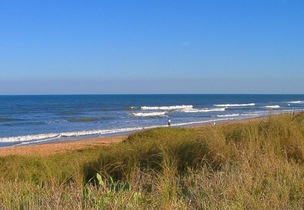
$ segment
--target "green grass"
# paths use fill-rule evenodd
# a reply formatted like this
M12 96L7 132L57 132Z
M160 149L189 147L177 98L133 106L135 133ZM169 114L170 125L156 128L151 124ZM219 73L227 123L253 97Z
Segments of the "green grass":
M47 157L32 157L10 156L0 158L0 209L154 209L303 209L304 202L304 112L295 114L271 115L267 118L244 123L232 123L189 128L159 128L143 131L130 135L124 142L108 147L81 150Z

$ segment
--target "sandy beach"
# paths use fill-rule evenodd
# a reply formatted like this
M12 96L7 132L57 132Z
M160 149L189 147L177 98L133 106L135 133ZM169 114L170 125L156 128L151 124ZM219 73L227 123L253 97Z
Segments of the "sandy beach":
M27 156L35 155L36 156L46 156L54 154L69 152L70 151L96 147L101 146L108 146L112 144L121 142L127 138L131 134L126 134L124 135L111 136L92 138L86 138L77 140L61 141L49 143L35 145L19 146L15 146L0 148L0 156L16 155ZM253 122L251 121L262 120L267 117L259 117L257 118L253 118L241 120L217 123L217 125L221 124L240 123ZM199 125L195 125L190 127L198 127L211 125L213 124L203 124Z
M96 147L101 146L106 146L110 145L114 143L117 143L122 141L128 137L128 135L121 135L117 136L110 136L94 138L89 138L77 140L63 141L56 142L36 145L22 146L14 146L2 148L0 148L0 156L16 155L27 156L33 155L38 156L46 156L54 154L69 152L70 151Z

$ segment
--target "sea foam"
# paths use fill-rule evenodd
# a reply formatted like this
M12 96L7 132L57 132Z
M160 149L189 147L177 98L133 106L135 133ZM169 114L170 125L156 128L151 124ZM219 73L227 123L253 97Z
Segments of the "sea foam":
M140 117L156 117L163 116L167 113L165 112L138 112L136 113L132 113L128 114L131 116Z
M225 108L211 108L195 109L192 108L188 109L183 109L179 111L187 113L192 113L207 112L221 112L225 111Z
M245 104L214 104L214 106L219 107L242 107L251 106L255 106L255 103L249 103Z
M21 136L9 137L4 137L0 138L0 141L1 143L6 142L17 142L28 141L37 140L52 139L59 138L60 136L60 134L52 133L48 133L46 134L37 134Z
M264 106L264 108L271 109L277 109L281 107L278 105L270 105L268 106Z
M225 115L218 115L216 116L221 118L224 117L237 117L241 115L239 114L227 114Z
M169 110L167 111L172 110L184 109L193 108L193 105L175 105L173 106L142 106L141 109L144 110Z
M304 101L290 101L286 103L299 104L303 104L304 102Z
M0 138L0 142L3 143L21 143L25 144L49 141L55 139L62 139L70 137L79 137L93 135L102 135L119 133L136 131L139 130L144 129L141 127L134 127L130 128L122 128L114 129L96 130L78 131L72 132L54 133L38 134L21 136L9 137L4 137Z

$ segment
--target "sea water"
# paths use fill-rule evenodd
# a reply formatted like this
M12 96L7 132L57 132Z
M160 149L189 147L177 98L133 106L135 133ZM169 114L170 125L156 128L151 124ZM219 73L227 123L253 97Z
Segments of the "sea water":
M0 96L0 147L16 145L27 145L66 140L128 133L140 130L158 127L166 127L169 118L171 121L171 126L186 126L220 122L259 117L271 114L300 111L304 111L304 95L50 95L40 96L37 95L33 96Z

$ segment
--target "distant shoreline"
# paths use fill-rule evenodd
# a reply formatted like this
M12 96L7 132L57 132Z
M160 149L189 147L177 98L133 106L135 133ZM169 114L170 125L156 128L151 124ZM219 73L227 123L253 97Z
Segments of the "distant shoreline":
M65 140L53 142L48 142L41 144L12 146L0 148L0 156L16 155L25 156L46 156L84 149L110 145L121 142L126 139L127 139L130 134L135 133L133 132L121 135L106 136L89 138L83 138L76 140ZM228 121L224 121L216 123L215 125L227 124L253 122L251 121L263 120L269 116L265 116L261 117L251 118L238 120ZM188 126L184 127L197 127L212 126L214 123L209 123L205 124L196 125ZM182 127L184 126L179 126Z

